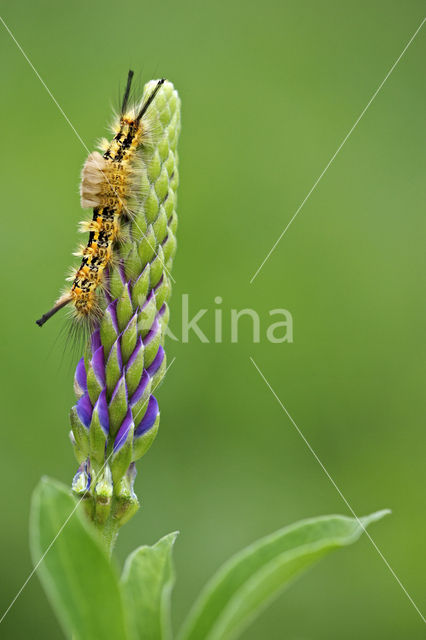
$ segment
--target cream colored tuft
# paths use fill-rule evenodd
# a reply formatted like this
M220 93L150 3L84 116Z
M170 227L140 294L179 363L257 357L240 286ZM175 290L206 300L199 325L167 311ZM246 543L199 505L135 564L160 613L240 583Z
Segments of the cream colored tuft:
M101 202L101 192L105 179L104 171L106 166L106 161L98 151L90 153L82 169L80 191L81 204L82 208L93 208L99 206Z
M99 140L97 145L99 149L103 152L107 151L109 147L110 143L109 140L104 137Z

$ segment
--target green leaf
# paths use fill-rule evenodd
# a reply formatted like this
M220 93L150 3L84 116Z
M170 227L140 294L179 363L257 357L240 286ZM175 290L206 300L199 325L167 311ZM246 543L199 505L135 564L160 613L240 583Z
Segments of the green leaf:
M168 192L169 186L169 176L167 170L165 166L163 166L160 174L156 180L154 186L159 202L163 202ZM157 234L157 238L160 242L163 241L159 239ZM154 224L154 231L155 229L155 222Z
M79 464L86 460L89 452L89 434L88 430L81 422L77 413L76 406L73 406L70 412L70 421L72 430L75 440L74 451Z
M159 310L165 301L167 301L170 295L171 291L171 285L170 281L165 272L164 272L160 281L155 290L155 299L157 310Z
M146 299L147 294L149 289L150 277L150 264L148 263L143 270L141 274L134 284L132 288L132 300L134 307L142 307Z
M147 231L144 237L141 241L138 248L139 256L144 266L149 262L150 262L155 254L155 249L156 241L155 234L151 224L147 229ZM155 196L154 198L155 202L155 206L158 211L158 204ZM156 216L155 214L154 220Z
M175 255L177 243L176 239L171 230L169 228L167 237L163 245L164 258L166 262Z
M107 357L112 347L118 336L115 329L112 314L109 308L105 313L102 319L100 327L100 331L101 341L104 346L105 356Z
M128 407L127 400L127 392L124 374L117 384L109 406L110 436L115 437L127 413Z
M113 269L111 274L109 283L110 291L112 299L120 298L123 292L124 286L123 280L122 280L119 269Z
M147 227L147 223L143 211L139 211L133 215L132 220L132 238L135 242L139 242L145 234ZM147 181L145 175L143 175L142 179L144 183ZM149 182L147 186L146 184L146 189L149 189ZM141 183L141 190L143 193L143 188Z
M143 371L144 359L144 347L142 342L136 356L131 363L127 363L125 374L126 384L127 385L128 397L131 398L138 386L140 382Z
M54 480L47 478L43 478L33 493L30 523L30 539L32 558L36 567L41 559L37 570L42 584L67 637L73 636L74 640L86 640L90 638L107 638L111 640L124 640L129 637L126 632L124 611L117 574L98 535L80 508L75 509L77 503L67 488Z
M110 464L114 486L118 487L119 482L128 468L132 460L132 453L133 449L132 444L133 442L134 426L132 421L131 426L126 436L126 438L123 443L123 435L120 435L120 445L117 451L113 451Z
M158 245L157 252L155 258L151 261L150 272L150 285L153 289L158 283L164 270L164 254L161 245Z
M119 299L117 305L117 318L120 331L123 331L128 324L133 314L133 309L129 289L128 283L124 288L120 298Z
M104 465L105 455L105 448L107 437L101 425L99 417L99 408L97 403L93 410L91 422L89 431L90 453L91 464L93 469L97 474Z
M137 314L135 313L124 330L122 335L121 342L121 348L122 354L123 364L127 364L128 361L133 352L136 345L137 337L137 323L138 321Z
M144 344L145 348L144 353L144 367L147 368L151 365L155 358L157 354L160 345L161 337L161 325L156 323L156 333L151 334L151 340L146 340Z
M93 368L90 363L87 369L87 383L88 391L91 403L95 405L98 398L102 390L102 386L97 378Z
M355 542L368 524L382 518L389 511L381 511L357 520L341 516L326 516L298 522L278 531L256 542L237 554L223 565L203 590L188 617L179 636L179 640L226 640L237 637L246 626L294 579L316 561L331 550Z
M158 244L160 245L164 240L167 234L167 215L165 211L164 206L160 206L159 214L157 218L153 224L153 228L156 238ZM166 194L168 190L168 178L167 180L166 189Z
M131 280L137 279L140 274L142 270L142 265L141 260L138 253L137 244L133 243L130 251L124 263L126 279Z
M126 560L121 581L123 596L126 606L130 628L133 634L132 638L139 640L167 640L171 637L170 600L171 591L174 583L174 575L171 554L178 532L173 532L159 540L154 546L142 546L135 550Z
M108 400L110 399L118 381L120 377L122 368L119 353L119 341L115 341L110 351L106 365L105 369L106 381L107 392L108 396Z
M148 334L151 328L155 318L157 311L155 297L154 295L150 300L145 303L138 315L138 330L141 334L143 338Z
M135 461L144 455L149 449L153 443L157 435L159 427L160 419L160 414L158 414L156 418L155 422L151 428L146 432L142 435L134 438L133 445L133 454L132 461Z

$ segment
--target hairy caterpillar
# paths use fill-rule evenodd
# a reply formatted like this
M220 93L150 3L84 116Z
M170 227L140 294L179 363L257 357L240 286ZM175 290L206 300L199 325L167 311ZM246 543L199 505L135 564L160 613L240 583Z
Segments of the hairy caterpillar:
M128 109L128 105L133 74L130 69L119 117L112 128L114 135L112 142L104 141L101 146L103 156L98 152L90 153L83 167L80 191L82 208L93 208L93 219L80 225L82 229L89 232L89 242L75 255L82 255L81 265L69 279L73 282L71 288L60 297L51 310L35 322L41 326L58 311L70 303L74 305L74 316L92 328L100 316L97 292L98 287L103 285L105 271L113 257L113 248L119 236L121 221L129 215L128 203L135 190L141 167L141 159L137 151L148 138L148 127L143 118L164 81L160 79L152 92L139 109L135 107Z

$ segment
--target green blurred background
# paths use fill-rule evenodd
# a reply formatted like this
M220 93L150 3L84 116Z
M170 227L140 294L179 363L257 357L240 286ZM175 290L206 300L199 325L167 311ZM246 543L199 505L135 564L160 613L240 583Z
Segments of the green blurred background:
M253 284L249 280L420 23L425 6L421 0L215 2L51 2L26 0L4 7L4 19L90 150L105 132L129 66L137 70L141 82L163 75L175 82L183 101L183 126L180 146L179 245L174 271L176 282L171 303L173 331L180 333L181 295L188 292L190 310L210 309L200 325L212 339L214 297L223 297L224 343L168 342L168 358L177 357L159 394L162 416L159 438L139 467L137 490L144 507L120 534L117 551L120 563L131 549L178 528L182 532L176 547L177 582L174 599L174 619L178 625L202 585L223 560L254 539L295 520L320 514L349 511L249 360L251 354L358 515L388 506L394 513L370 532L417 605L425 602L424 401L424 132L426 32L423 28ZM27 534L31 492L43 473L69 483L76 468L67 433L74 361L59 333L65 322L58 316L40 331L33 321L50 306L61 287L77 240L76 225L81 216L78 191L80 169L87 153L6 31L2 28L0 41L2 62L3 298L2 331L1 528L0 532L1 606L4 611L32 569ZM423 622L367 538L327 559L285 593L243 636L247 640L423 639ZM1 626L0 635L6 638L63 637L36 577L32 578ZM288 308L294 319L294 344L272 345L264 339L270 308ZM263 323L261 344L252 344L250 322L242 320L239 344L230 344L229 309L255 308Z

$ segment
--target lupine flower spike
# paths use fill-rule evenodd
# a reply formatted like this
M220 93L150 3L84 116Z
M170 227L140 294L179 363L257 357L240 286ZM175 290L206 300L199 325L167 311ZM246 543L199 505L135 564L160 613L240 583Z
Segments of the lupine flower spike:
M150 107L153 131L152 142L143 148L139 190L131 219L125 230L126 235L119 249L119 258L108 274L105 290L106 306L98 327L92 333L85 356L78 363L75 374L76 405L71 409L71 439L79 467L72 484L75 494L82 496L89 515L111 543L120 527L133 515L139 506L134 490L135 462L146 453L156 436L160 417L159 406L154 394L164 375L166 368L164 340L169 317L168 301L171 291L171 268L176 249L176 192L178 184L178 169L177 144L180 128L180 100L172 84L166 81L162 85ZM150 95L158 82L152 81L145 86L144 97Z

